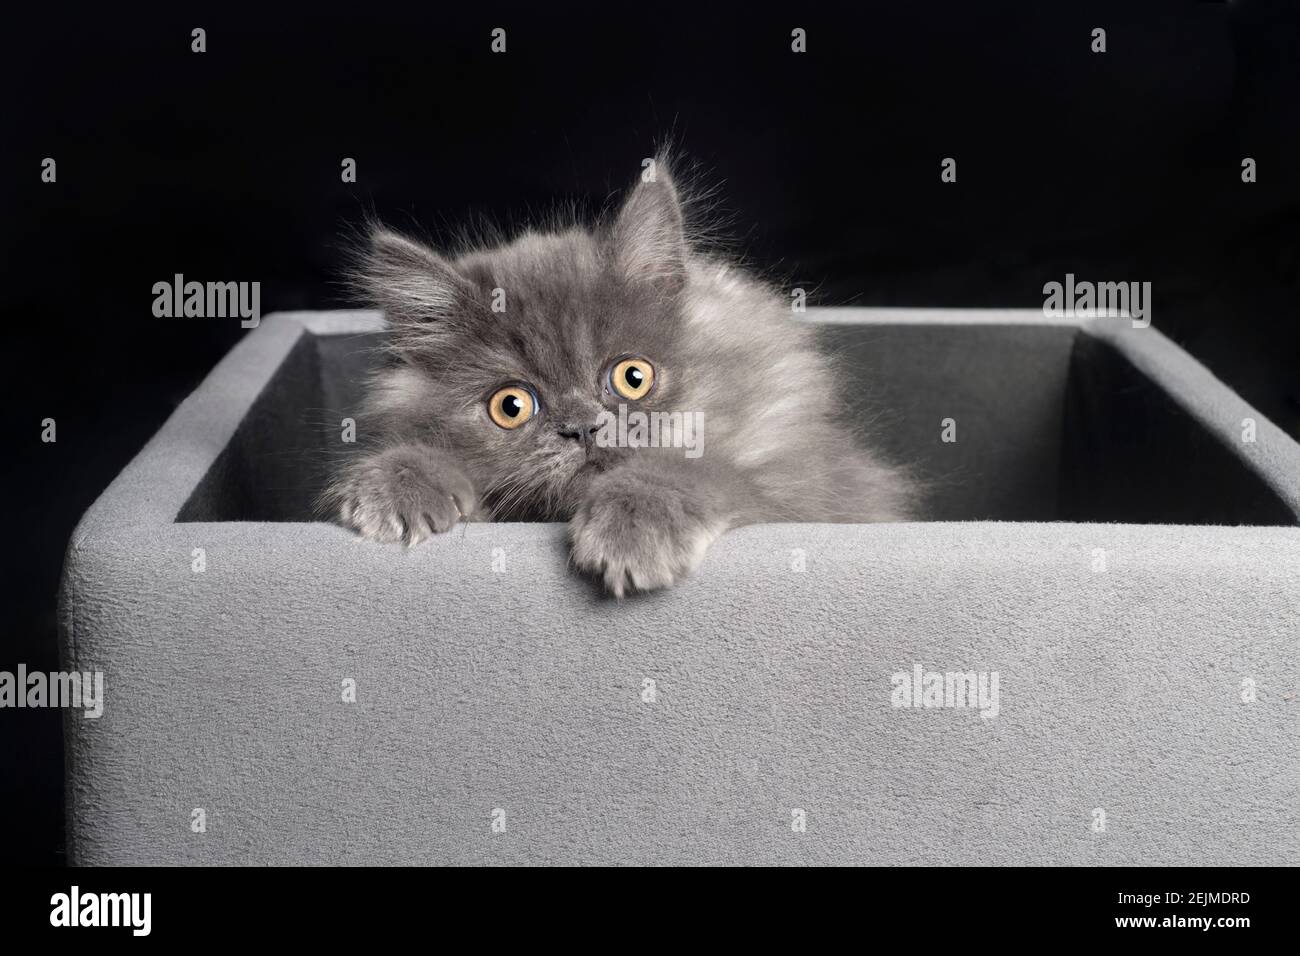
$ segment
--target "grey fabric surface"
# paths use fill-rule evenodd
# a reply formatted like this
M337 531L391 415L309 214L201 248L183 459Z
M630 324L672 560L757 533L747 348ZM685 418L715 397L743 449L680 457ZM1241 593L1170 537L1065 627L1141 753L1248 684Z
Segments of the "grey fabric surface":
M879 863L1252 864L1300 862L1300 750L1297 714L1300 528L978 521L865 526L763 525L725 535L695 578L676 590L615 603L569 572L560 525L468 525L411 551L363 544L328 524L234 520L261 480L310 481L309 473L261 471L227 449L254 454L285 425L259 423L258 397L283 397L272 377L311 330L317 387L332 414L353 399L326 367L352 354L340 337L375 329L373 314L274 316L241 343L87 514L70 544L61 601L64 667L105 672L104 717L67 716L69 854L76 863ZM1086 334L1110 345L1241 466L1236 477L1294 508L1300 449L1260 417L1259 448L1232 449L1235 421L1251 410L1153 330L1143 339L1088 324ZM893 707L892 674L924 670L999 673L999 713ZM1028 431L985 429L986 440L1025 441L1023 456L985 448L982 457L1060 480L1030 439L1060 422L1068 445L1071 378L1061 371L1059 415L1035 407ZM943 313L912 320L935 343L934 328L1005 331L1021 318ZM1016 502L958 489L946 506L982 501L993 515ZM1043 518L1060 513L1060 490L1037 498ZM190 830L193 809L206 810L207 832ZM870 328L871 315L826 317ZM881 342L907 322L878 322ZM205 549L206 570L192 571L193 548ZM347 678L356 682L356 703L340 699ZM896 351L900 369L925 365ZM1050 346L1058 366L1078 358Z

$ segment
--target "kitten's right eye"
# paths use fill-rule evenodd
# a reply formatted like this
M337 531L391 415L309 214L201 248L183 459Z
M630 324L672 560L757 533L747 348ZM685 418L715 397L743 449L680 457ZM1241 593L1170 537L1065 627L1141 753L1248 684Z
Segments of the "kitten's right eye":
M608 386L623 399L638 400L646 396L654 385L655 371L650 362L642 358L628 357L617 362L610 370L608 376Z
M498 389L489 399L487 405L489 416L495 424L504 429L510 430L520 427L532 418L537 412L537 401L530 389L515 384Z

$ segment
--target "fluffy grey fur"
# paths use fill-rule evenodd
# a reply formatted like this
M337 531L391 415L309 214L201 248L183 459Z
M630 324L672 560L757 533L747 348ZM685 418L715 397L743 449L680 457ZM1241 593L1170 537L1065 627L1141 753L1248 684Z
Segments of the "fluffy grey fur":
M370 539L413 545L464 520L567 520L573 564L598 577L612 594L668 587L698 566L713 540L730 528L753 522L873 522L905 519L912 512L915 492L905 475L862 447L834 415L841 404L829 361L815 349L811 328L794 320L787 299L726 261L702 254L689 242L679 193L661 156L655 180L636 184L611 222L544 233L527 231L509 243L445 258L421 243L376 227L357 278L388 317L391 364L371 382L361 426L373 439L369 450L340 469L326 499L342 522ZM691 459L679 448L606 448L591 441L598 414L622 403L646 411L702 412L705 432L702 456ZM527 383L538 397L538 412L521 427L509 430L492 423L486 401L504 383ZM651 362L656 384L638 403L611 393L607 374L612 362L629 355ZM491 311L493 289L504 292L505 312Z

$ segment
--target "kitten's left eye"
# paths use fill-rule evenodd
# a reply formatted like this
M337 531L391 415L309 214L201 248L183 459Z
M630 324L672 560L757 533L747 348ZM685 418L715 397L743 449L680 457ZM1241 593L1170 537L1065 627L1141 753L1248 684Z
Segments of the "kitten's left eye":
M536 414L538 403L531 389L515 384L498 389L488 400L488 413L493 422L503 429L512 430L523 425Z
M639 358L628 358L618 361L609 371L609 387L621 397L630 400L639 400L649 393L653 386L655 378L654 368L647 360Z

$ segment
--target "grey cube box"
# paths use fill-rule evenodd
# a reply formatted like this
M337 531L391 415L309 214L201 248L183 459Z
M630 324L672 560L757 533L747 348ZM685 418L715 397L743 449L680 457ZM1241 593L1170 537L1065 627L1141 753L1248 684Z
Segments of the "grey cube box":
M86 514L69 545L60 608L64 668L105 673L103 717L66 716L68 854L75 863L505 863L1259 864L1300 862L1300 750L1297 694L1300 593L1300 447L1155 330L1120 319L1053 321L1035 313L837 309L809 312L848 371L846 402L872 417L881 446L928 478L930 521L897 525L760 525L728 533L680 588L615 603L568 569L562 524L468 524L412 550L360 542L344 529L310 520L310 502L337 456L383 321L376 313L292 313L269 317L231 352ZM938 706L904 706L931 675L956 675ZM985 678L989 706L959 706L965 674Z

